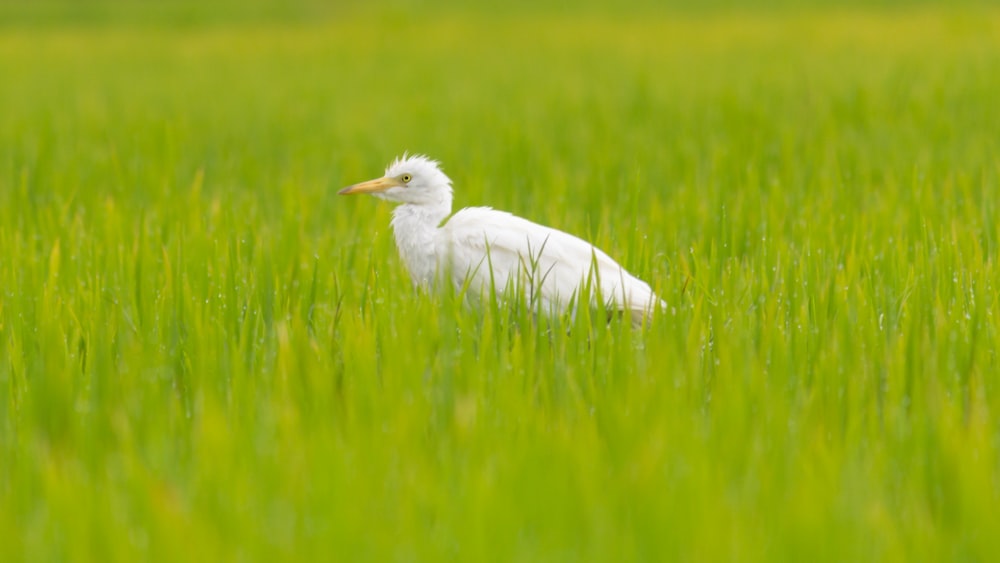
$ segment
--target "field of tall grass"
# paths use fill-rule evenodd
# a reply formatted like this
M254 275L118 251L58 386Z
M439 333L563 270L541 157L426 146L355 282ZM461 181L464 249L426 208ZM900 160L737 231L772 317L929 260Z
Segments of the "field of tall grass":
M28 9L0 26L0 561L563 560L993 560L1000 556L1000 223L1000 11L979 7L655 10L424 10L398 3L394 9L327 12L313 18L132 18L61 18ZM457 206L490 205L590 239L655 288L669 307L644 331L581 316L556 330L511 305L469 307L454 294L426 295L413 289L391 239L389 203L334 195L339 187L378 175L404 149L438 158L455 183Z

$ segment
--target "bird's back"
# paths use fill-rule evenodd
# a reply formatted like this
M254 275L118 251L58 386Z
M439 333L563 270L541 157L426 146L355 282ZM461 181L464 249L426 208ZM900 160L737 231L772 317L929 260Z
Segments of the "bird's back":
M604 252L577 237L486 206L459 210L439 231L438 252L447 262L439 265L449 270L456 284L469 283L470 291L481 293L494 289L499 292L516 287L540 299L544 308L557 312L565 311L573 302L585 301L629 313L634 324L641 324L643 318L662 303L646 283L630 274Z

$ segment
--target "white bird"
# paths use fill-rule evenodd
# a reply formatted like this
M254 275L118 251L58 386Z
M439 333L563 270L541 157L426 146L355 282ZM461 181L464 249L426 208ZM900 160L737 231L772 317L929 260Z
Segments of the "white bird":
M600 249L577 237L489 207L474 207L462 209L441 225L452 212L452 182L441 170L438 162L421 155L403 155L388 166L383 177L345 187L337 193L343 195L366 194L402 204L394 209L391 222L397 247L415 285L431 289L441 280L449 280L478 298L500 295L515 288L538 300L545 313L558 314L570 311L582 303L628 314L637 327L659 307L665 306L646 283L632 275Z

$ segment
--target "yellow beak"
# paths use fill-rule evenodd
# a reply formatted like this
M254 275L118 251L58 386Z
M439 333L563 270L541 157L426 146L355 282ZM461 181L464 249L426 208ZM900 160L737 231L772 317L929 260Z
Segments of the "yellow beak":
M383 177L345 187L338 192L339 195L350 195L368 193L375 193L384 191L393 187L404 185L396 178Z

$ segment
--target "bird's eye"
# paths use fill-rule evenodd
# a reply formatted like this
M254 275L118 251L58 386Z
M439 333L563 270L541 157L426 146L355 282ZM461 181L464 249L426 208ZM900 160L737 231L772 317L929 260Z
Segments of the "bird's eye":
M407 183L411 181L413 177L409 174L403 174L401 177L402 182Z

